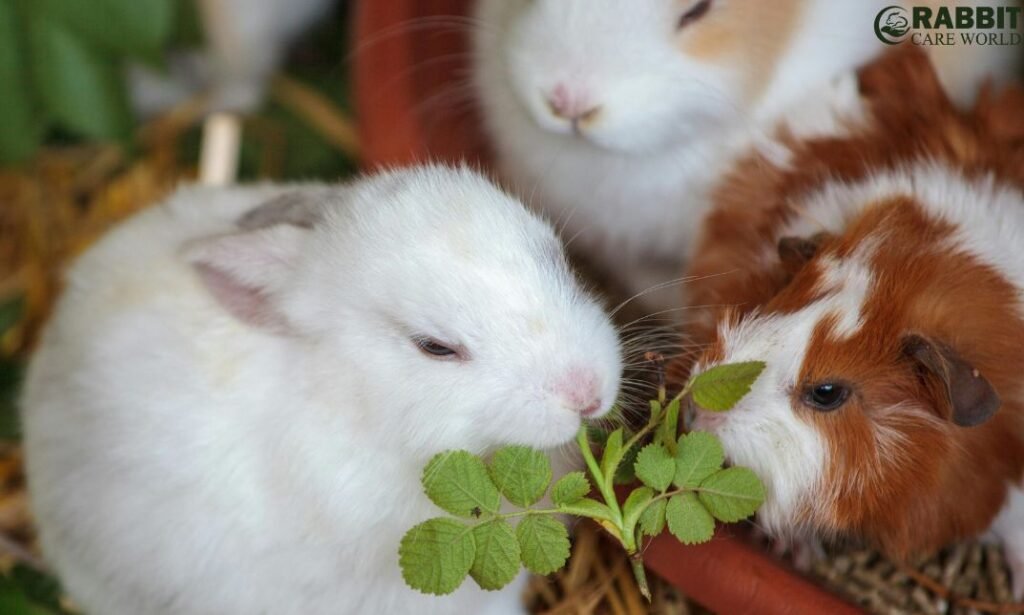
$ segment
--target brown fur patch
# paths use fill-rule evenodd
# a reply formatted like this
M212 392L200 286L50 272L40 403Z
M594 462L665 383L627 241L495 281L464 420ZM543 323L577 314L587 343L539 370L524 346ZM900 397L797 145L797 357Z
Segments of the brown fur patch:
M806 0L731 0L713 4L707 15L698 22L683 28L678 35L678 45L682 52L695 59L744 68L741 78L748 101L755 99L774 78L776 66L787 45L791 41L803 15ZM691 6L692 2L680 3L680 12Z
M823 413L804 406L794 390L793 410L820 429L831 453L821 491L800 516L825 533L862 538L900 558L984 531L1002 504L1008 482L1021 480L1024 469L1024 412L1020 374L1024 373L1024 323L1019 316L1018 290L996 271L964 254L937 248L953 229L926 216L918 203L902 195L867 207L838 236L828 239L807 266L792 275L773 255L779 229L802 214L792 204L830 182L853 182L915 162L934 160L959 170L968 178L992 174L1000 181L1024 188L1024 91L985 92L973 110L960 112L945 97L926 59L912 48L888 55L860 73L861 88L871 112L868 125L849 136L789 143L794 155L785 169L756 154L741 162L721 186L688 274L706 278L691 287L691 300L700 305L728 305L689 332L722 355L714 324L752 311L793 312L808 304L820 291L822 257L845 258L872 236L879 244L868 264L876 278L862 311L862 325L849 339L836 335L833 321L819 323L803 365L800 386L835 378L851 384L855 395L839 410ZM906 334L917 333L949 345L991 382L1005 402L993 420L968 429L950 424L943 384L921 370L901 349Z

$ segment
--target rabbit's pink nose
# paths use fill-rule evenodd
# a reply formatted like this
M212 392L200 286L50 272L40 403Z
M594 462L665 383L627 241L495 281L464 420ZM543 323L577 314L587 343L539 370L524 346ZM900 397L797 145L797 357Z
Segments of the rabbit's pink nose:
M577 128L580 122L585 122L593 119L600 112L601 107L590 102L587 96L579 92L575 92L560 82L550 93L546 98L546 103L554 116L568 120Z
M602 407L602 400L600 394L599 379L594 371L580 368L572 368L563 374L561 378L556 380L552 389L566 407L584 417L589 417L599 412Z

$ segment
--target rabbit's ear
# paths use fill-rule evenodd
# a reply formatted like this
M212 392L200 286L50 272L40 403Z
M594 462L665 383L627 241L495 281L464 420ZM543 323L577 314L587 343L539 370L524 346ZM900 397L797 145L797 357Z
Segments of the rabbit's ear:
M249 325L279 333L288 333L288 324L279 307L281 295L294 272L303 245L308 239L310 230L285 223L254 231L228 234L198 240L185 246L184 257L195 270L201 282L219 304L237 319Z
M281 224L286 224L309 229L313 228L322 218L324 213L324 204L328 190L322 190L312 194L310 188L302 191L285 192L248 212L239 219L237 223L238 227L243 230L257 230ZM336 187L333 192L338 192Z

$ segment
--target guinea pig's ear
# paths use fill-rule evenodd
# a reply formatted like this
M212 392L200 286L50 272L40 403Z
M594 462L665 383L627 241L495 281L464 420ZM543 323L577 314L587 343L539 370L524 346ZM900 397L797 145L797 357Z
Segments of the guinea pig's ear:
M904 337L903 344L904 352L921 366L929 376L940 380L948 405L948 415L956 425L968 427L982 424L992 417L1000 406L1001 402L995 390L979 371L967 362L953 349L941 343L916 334L909 334Z
M288 324L278 305L277 299L294 272L303 243L308 240L309 230L292 224L279 224L249 232L232 233L198 240L187 245L184 250L184 256L197 272L202 283L219 304L239 320L256 327L278 333L289 332Z
M823 232L809 238L790 236L781 238L778 243L778 254L784 268L790 273L795 273L814 257L823 242L830 236Z

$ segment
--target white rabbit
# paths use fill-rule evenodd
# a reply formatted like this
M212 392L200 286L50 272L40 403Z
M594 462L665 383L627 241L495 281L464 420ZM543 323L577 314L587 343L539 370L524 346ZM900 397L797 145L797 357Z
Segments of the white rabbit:
M689 252L712 189L735 157L775 128L784 115L793 115L795 131L808 135L837 130L839 125L806 120L832 83L887 48L874 34L873 20L890 0L606 0L476 0L474 80L485 123L503 173L513 189L551 214L578 248L634 293L676 278ZM948 65L950 87L967 99L983 74L1012 74L1019 48L960 47L938 57ZM649 295L648 311L669 310L680 305L679 286L670 286Z
M421 520L443 514L422 495L419 481L423 465L440 450L459 448L482 453L506 442L551 448L571 440L585 416L601 416L615 400L621 369L618 338L603 310L578 287L552 229L477 174L463 168L430 167L384 173L340 188L322 185L219 189L188 188L116 229L80 258L69 272L67 287L29 369L23 405L28 480L43 550L75 602L94 615L481 613L521 613L522 578L501 592L482 592L470 581L449 597L426 596L404 586L396 553L402 534Z

